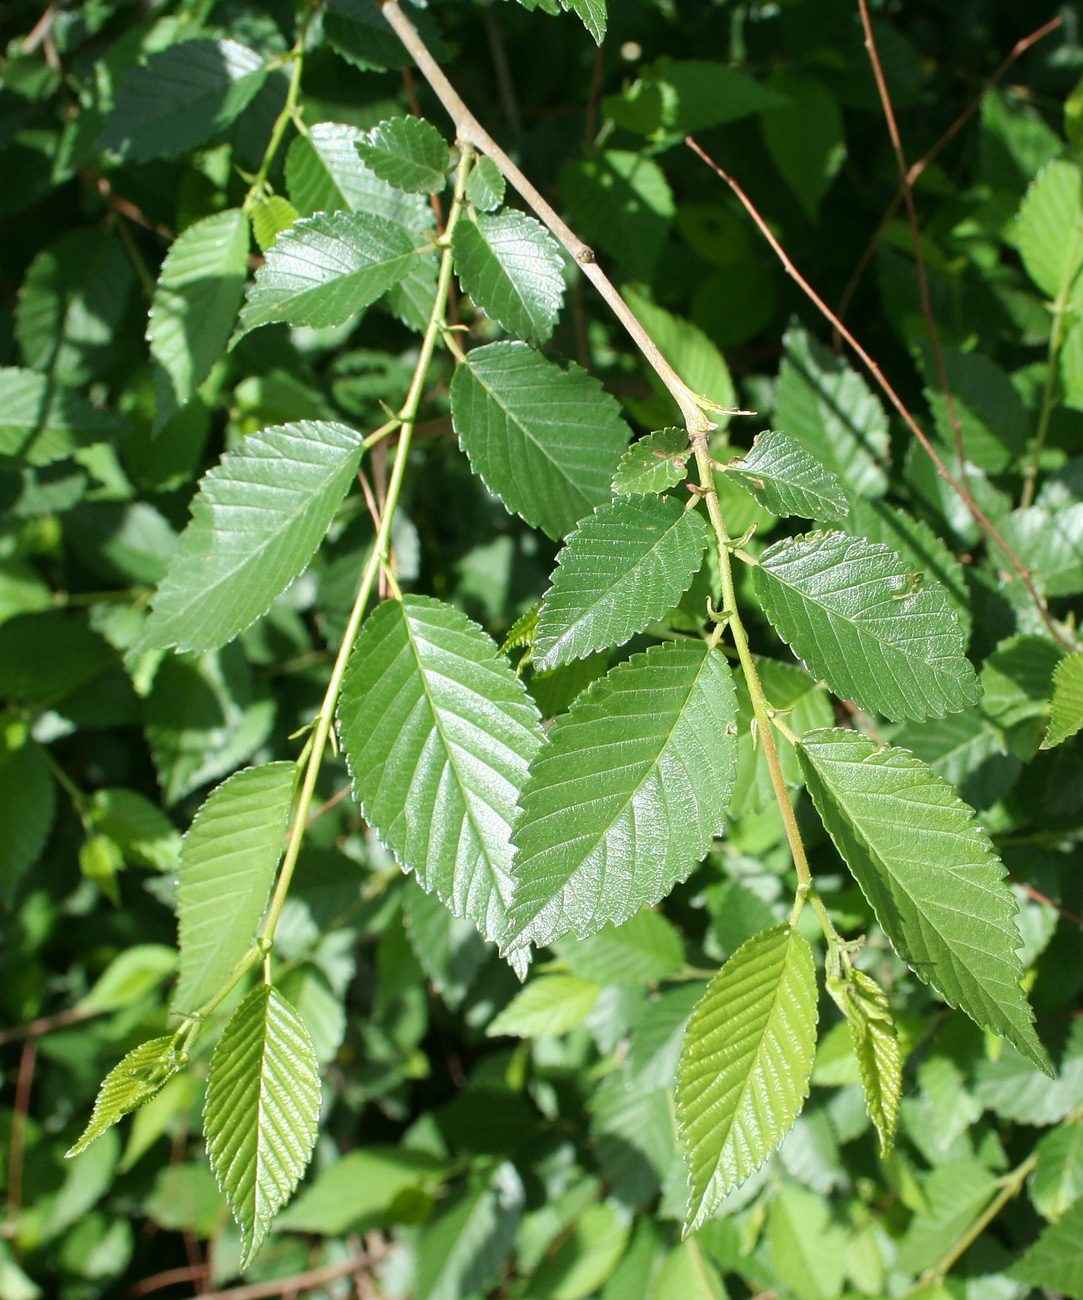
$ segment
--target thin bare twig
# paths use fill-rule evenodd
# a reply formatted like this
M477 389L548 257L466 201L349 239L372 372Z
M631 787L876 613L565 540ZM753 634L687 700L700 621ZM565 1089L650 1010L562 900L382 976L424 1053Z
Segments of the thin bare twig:
M362 1254L285 1278L201 1294L200 1300L271 1300L271 1298L297 1294L305 1290L310 1290L342 1277L360 1272L376 1261L369 1254ZM191 1269L175 1269L151 1277L133 1287L132 1296L141 1296L166 1287L187 1281L196 1280Z
M326 800L318 809L311 813L306 822L306 828L311 826L345 799L350 793L352 789L352 783L347 783Z
M962 129L978 109L987 93L996 86L1017 59L1039 41L1063 24L1063 16L1058 15L1016 43L1011 52L985 83L979 93L938 139L923 157L909 167L906 174L906 180L911 188L923 172ZM838 312L840 319L845 319L854 294L874 254L882 233L904 201L904 188L901 184L869 241L840 300ZM841 345L841 335L836 331L836 347Z
M1014 876L1009 874L1008 879L1020 887L1033 900L1055 911L1063 918L1083 928L1083 919L1064 908L1030 885Z
M30 1097L36 1068L37 1038L30 1038L25 1043L21 1055L12 1114L9 1144L7 1186L7 1203L3 1235L10 1237L16 1232L22 1204L22 1180L25 1150L26 1126Z
M516 96L502 33L491 0L483 7L483 19L486 30L502 108L509 125L516 135L521 135L523 131L523 123Z
M771 230L766 221L738 183L700 147L693 137L687 136L685 142L729 187L745 208L778 257L786 271L830 324L836 328L859 358L935 465L939 475L963 500L981 530L995 543L1011 567L1023 582L1051 636L1059 644L1074 648L1052 618L1030 572L1017 557L999 531L980 508L967 488L954 477L895 389L884 375L878 364L802 275Z
M73 1007L49 1016L41 1018L23 1025L10 1028L0 1032L0 1046L27 1038L38 1038L54 1031L96 1016L102 1013L96 1010Z
M858 0L865 41L897 164L913 245L922 310L926 323L953 439L961 477L966 477L966 460L961 425L954 402L930 295L927 270L911 180L891 97L883 71L873 30L867 0Z
M604 83L605 63L605 47L604 42L595 49L593 70L586 111L585 134L585 146L588 152L592 150L595 142L598 107Z

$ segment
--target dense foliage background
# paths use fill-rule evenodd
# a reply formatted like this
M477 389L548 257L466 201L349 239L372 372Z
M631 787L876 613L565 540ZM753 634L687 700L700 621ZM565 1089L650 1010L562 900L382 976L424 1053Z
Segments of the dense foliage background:
M975 806L1011 873L1038 1033L1060 1068L1055 1080L938 1000L893 953L804 794L797 804L821 895L840 931L869 937L861 962L890 993L906 1057L899 1141L881 1160L844 1021L825 998L811 1098L781 1150L684 1243L685 1175L673 1134L672 1079L683 1025L711 975L751 935L788 917L794 881L782 824L751 736L744 736L725 838L659 910L535 957L550 994L503 1015L520 985L496 950L402 872L357 814L341 759L330 760L276 941L276 979L305 1019L324 1070L322 1129L307 1181L242 1279L249 1295L642 1300L906 1295L923 1284L933 1300L1017 1300L1033 1285L1083 1298L1083 878L1083 741L1044 748L1054 670L1072 647L1083 578L1083 327L1078 289L1083 50L1077 8L1004 0L873 4L874 32L909 163L939 148L915 184L930 302L968 455L965 482L1049 599L1049 622L816 311L722 182L681 141L688 132L738 180L813 287L840 312L955 468L950 410L931 343L899 174L854 0L614 0L603 46L552 0L433 0L412 14L472 109L598 255L669 359L694 389L750 409L714 439L723 463L769 426L797 437L846 482L853 532L887 542L947 586L985 690L982 703L926 723L871 720L813 685L742 589L770 700L809 728L841 723L914 750ZM187 325L187 357L210 339L195 398L177 405L146 344L147 314L170 242L201 220L242 207L256 177L268 182L240 274L306 206L304 134L274 127L293 93L302 122L365 128L412 111L450 132L438 104L367 0L332 0L308 27L300 84L289 89L298 16L289 0L4 4L0 105L0 740L0 1040L6 1079L0 1141L6 1207L0 1249L0 1300L196 1294L239 1285L240 1238L205 1159L198 1115L216 1021L185 1070L130 1119L66 1162L105 1074L130 1047L164 1032L176 955L173 889L180 838L213 783L249 763L295 758L323 693L373 538L372 511L386 492L387 453L378 446L312 566L257 623L220 651L181 655L139 647L147 605L176 548L200 475L250 434L288 421L333 419L369 433L404 401L418 350L418 313L400 293L332 328L268 324L222 352L236 311L209 294ZM432 369L392 545L401 587L455 604L500 642L545 593L558 545L491 497L457 446L448 411L453 357L443 350ZM570 262L565 305L546 351L600 377L637 433L677 423L677 409ZM230 38L269 66L191 126L178 112L136 132L140 65L193 38ZM604 652L544 673L519 665L544 718L557 716L611 661ZM720 479L731 534L759 524L749 549L797 529ZM1030 244L1015 219L1033 183L1057 159L1063 186L1031 211ZM699 631L709 571L664 621L671 633ZM504 333L462 298L463 347ZM1016 43L1057 16L1061 20L1001 72Z

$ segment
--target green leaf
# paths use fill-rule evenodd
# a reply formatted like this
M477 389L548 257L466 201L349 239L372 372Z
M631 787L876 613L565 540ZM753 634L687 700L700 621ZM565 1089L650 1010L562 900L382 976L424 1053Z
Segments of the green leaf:
M951 1161L936 1168L923 1180L923 1202L909 1224L895 1263L901 1271L919 1273L934 1266L973 1225L996 1191L996 1181L988 1169L972 1157Z
M269 250L248 292L238 328L242 334L265 324L280 321L317 328L342 324L404 278L415 266L417 257L415 242L406 230L368 212L340 212L318 215L296 222Z
M769 155L812 222L817 220L820 204L847 156L842 114L835 96L824 82L810 73L790 68L777 68L767 83L769 89L787 98L790 102L784 107L771 108L763 112L761 119L764 138Z
M1030 1196L1035 1207L1047 1220L1056 1221L1083 1195L1083 1124L1077 1122L1058 1126L1045 1134L1036 1146L1037 1161L1030 1183Z
M77 392L53 384L46 375L29 370L8 367L0 369L0 462L5 458L13 458L32 466L40 466L65 457L80 447L107 441L126 428L121 421L93 406Z
M615 495L629 495L661 492L683 480L692 451L687 432L684 428L669 427L651 433L632 444L624 454L613 477L612 489Z
M630 1228L627 1217L609 1203L596 1203L589 1206L557 1244L555 1250L541 1261L527 1285L526 1292L533 1300L584 1300L596 1293L617 1265L624 1250Z
M771 1203L767 1221L766 1236L771 1249L771 1258L786 1289L800 1300L835 1300L841 1293L846 1272L846 1235L840 1227L831 1223L829 1206L819 1197L804 1189L784 1184Z
M685 957L684 945L679 932L661 913L645 907L621 925L608 925L584 940L566 938L553 945L557 956L569 966L573 974L601 985L634 987L664 980L676 974L682 967Z
M784 925L766 930L747 941L712 980L692 1016L685 1037L679 1067L676 1101L678 1131L689 1173L690 1199L685 1225L686 1232L699 1228L731 1191L760 1167L791 1127L807 1095L815 1050L817 1015L815 974L811 950L803 936Z
M403 919L408 937L419 964L447 1006L453 1010L462 1004L475 977L488 958L490 951L472 921L454 916L435 894L427 893L419 886L413 885L406 891L403 909Z
M434 891L456 915L471 919L487 939L504 939L506 909L511 897L511 830L516 796L526 780L528 764L543 741L537 711L491 640L460 612L429 597L411 596L379 606L364 624L348 665L339 707L339 732L363 815L405 871L413 872L425 891Z
M620 94L606 97L602 105L604 114L619 125L667 145L678 141L686 135L736 120L767 109L786 106L787 98L768 89L746 73L724 63L706 60L674 60L664 56L642 71L635 81Z
M320 1107L319 1065L302 1020L280 993L264 983L251 991L230 1019L211 1059L204 1113L204 1128L210 1165L241 1230L241 1270L247 1268L258 1251L275 1214L286 1203L306 1169L316 1139Z
M479 216L476 221L465 217L456 224L452 238L455 266L463 288L486 314L532 345L540 345L549 339L562 304L565 288L561 248L541 223L522 212L508 212L493 216Z
M495 163L487 157L481 156L475 160L468 179L466 191L467 201L479 211L486 212L495 211L503 204L506 190L506 183L503 175Z
M433 224L432 210L422 195L407 195L382 180L362 162L356 148L364 133L356 127L332 122L314 124L307 135L298 135L291 144L285 162L285 175L290 201L304 218L320 212L350 211L371 213L417 234Z
M979 352L962 352L952 348L943 348L942 357L952 397L951 407L958 422L966 460L991 474L1001 473L1022 458L1028 434L1028 415L1009 375L989 357ZM927 383L926 394L935 419L940 437L946 445L955 447L955 433L939 371L930 347L923 352L923 368Z
M1003 1048L995 1059L983 1059L976 1062L974 1094L980 1104L1003 1119L1027 1125L1044 1126L1059 1123L1083 1104L1083 1023L1077 1020L1073 1023L1060 1059L1056 1078L1051 1078L1009 1046Z
M737 714L732 675L724 656L698 643L664 643L619 665L587 691L551 726L549 743L533 761L513 839L517 849L511 928L516 937L543 946L571 931L582 939L610 921L618 924L660 899L701 860L719 829L732 784L736 759L736 737L729 732Z
M841 480L852 501L859 497L883 496L888 482L882 466L889 452L888 420L879 401L859 374L800 326L792 325L783 339L784 357L775 395L774 421Z
M47 610L40 613L21 615L8 620L0 628L0 678L5 699L55 703L117 663L116 653L101 636L92 630L82 616L68 611Z
M736 406L735 388L726 362L718 348L699 327L665 310L632 289L627 289L625 295L629 304L665 358L692 391L723 407ZM658 422L681 418L675 402L652 368L648 376L659 397ZM649 416L654 413L645 411L633 401L629 405L635 414L648 417L643 421L649 424L654 422ZM728 417L721 415L716 417L720 427L728 423Z
M824 679L836 695L893 720L918 719L958 711L979 699L980 691L974 669L964 655L963 634L942 588L936 582L917 590L902 558L885 546L833 531L779 541L764 552L754 572L755 589L774 628L816 676Z
M26 736L25 728L9 722L0 738L0 898L9 906L14 902L20 885L27 872L40 857L52 829L56 813L56 789L42 747Z
M600 47L606 35L607 23L607 0L561 0L562 8L575 12L579 17Z
M1004 882L1005 872L985 832L974 822L974 815L944 780L906 751L877 745L862 735L842 730L823 730L803 736L798 749L808 789L828 831L873 908L880 924L902 959L953 1006L1009 1041L1040 1068L1048 1069L1048 1058L1033 1028L1033 1013L1019 985L1023 972L1016 951L1023 943L1015 922L1016 902Z
M435 194L444 189L450 164L449 147L436 127L423 118L407 116L385 120L357 140L356 149L363 162L381 179L401 190L414 193Z
M183 841L176 894L180 953L180 974L172 1005L180 1012L193 1013L222 988L237 964L252 949L283 849L296 775L294 763L278 762L243 770L216 788L202 805Z
M309 1232L331 1237L372 1230L394 1220L393 1206L401 1195L434 1193L448 1176L448 1163L426 1151L414 1150L401 1146L356 1148L322 1171L281 1216L277 1225L283 1231Z
M892 737L898 746L911 751L937 774L954 786L964 801L979 809L991 806L1009 790L1020 775L1021 763L1018 757L1008 752L1003 735L987 718L981 705L941 718L917 723L905 723Z
M174 871L177 866L181 837L171 821L159 807L134 791L121 788L103 788L94 792L88 801L86 811L95 828L118 844L125 857L134 863L161 871Z
M694 1237L680 1243L670 1251L662 1265L652 1291L652 1300L727 1300L727 1291L717 1270Z
M147 644L202 652L225 644L259 618L308 565L352 482L362 453L361 435L343 425L325 422L304 422L267 429L250 435L201 480L200 490L192 504L192 517L154 599L146 633Z
M707 529L702 517L673 498L648 497L605 504L580 523L559 555L552 585L542 601L534 642L534 664L543 671L624 642L676 604L700 567L707 542Z
M164 425L174 409L188 402L227 346L247 280L248 219L240 209L232 209L210 215L188 227L171 246L162 266L151 309L147 335L152 354L162 367L166 397L157 414L157 426Z
M149 1041L130 1051L107 1075L100 1087L90 1119L83 1133L66 1154L69 1158L78 1155L105 1131L159 1092L163 1085L187 1063L187 1054L178 1050L177 1039L173 1036L164 1036Z
M1018 559L1031 571L1040 590L1052 597L1083 593L1083 503L1066 506L1058 505L1051 508L1039 505L1014 511L998 525L1001 534ZM994 555L1000 556L999 548L994 548Z
M612 475L631 435L614 400L597 381L574 364L566 371L520 342L501 342L474 349L456 370L451 389L452 418L460 443L489 490L502 499L507 508L558 540L594 507L609 500Z
M1036 756L1048 713L1055 673L1065 656L1063 648L1041 635L1015 635L1000 643L986 659L981 674L983 693L980 707L982 715L994 726L1008 752L1027 762Z
M131 261L119 236L98 226L71 229L46 246L32 260L21 289L16 312L15 332L28 367L51 374L60 384L77 386L108 375L126 355L125 327L136 282Z
M426 1227L417 1247L416 1300L456 1300L489 1292L498 1281L514 1250L516 1229L520 1222L526 1198L522 1180L511 1161L498 1166L483 1186L461 1197Z
M1052 684L1053 690L1048 728L1041 744L1041 749L1049 749L1061 744L1083 729L1083 652L1078 652L1062 660L1054 674Z
M135 1005L160 985L165 978L173 973L177 965L177 953L173 948L162 944L139 944L121 951L110 963L78 1005L81 1011L98 1013L114 1011Z
M118 154L129 161L141 162L160 157L171 157L199 145L228 126L250 102L262 86L268 70L258 53L230 39L187 40L151 54L145 65L134 67L123 80L97 146Z
M287 199L277 194L272 194L260 198L251 205L250 212L253 234L261 251L266 252L274 243L280 233L289 228L298 220L299 214Z
M486 1032L491 1037L505 1036L532 1037L563 1034L582 1023L590 1013L601 991L601 986L595 981L568 974L551 974L531 980L497 1016L489 1025Z
M613 255L630 277L650 282L677 207L662 168L652 159L634 151L606 150L584 161L565 164L560 174L560 189L569 211L569 220L578 234L593 246Z
M1079 167L1071 162L1056 159L1044 167L1029 187L1011 232L1012 239L1019 251L1028 274L1048 298L1053 299L1076 277L1083 254L1083 242L1079 239L1083 224L1083 185Z
M866 1108L879 1136L881 1157L886 1157L891 1151L898 1119L902 1085L902 1055L887 995L874 979L859 969L851 968L841 976L829 976L827 982L828 992L847 1019L864 1091Z
M727 469L761 504L778 516L796 515L810 519L835 521L843 518L850 512L842 485L835 474L825 468L798 443L783 432L765 431L757 436L750 451L741 458L732 462Z
M1009 1276L1020 1282L1075 1300L1083 1300L1083 1198L1080 1198L1057 1223L1047 1226L1023 1258L1010 1268Z

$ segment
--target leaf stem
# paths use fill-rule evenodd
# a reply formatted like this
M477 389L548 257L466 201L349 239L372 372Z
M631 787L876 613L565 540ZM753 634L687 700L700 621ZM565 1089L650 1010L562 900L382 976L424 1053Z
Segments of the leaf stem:
M453 267L450 244L443 249L435 297L408 394L399 415L376 433L382 437L396 426L401 430L374 545L363 571L358 591L319 712L312 725L311 734L302 753L304 771L288 834L288 843L273 894L255 945L235 967L224 986L189 1018L196 1023L216 1008L251 968L268 957L300 853L320 771L332 729L339 696L347 665L379 572L388 560L392 524L402 489L414 429L437 340L443 335ZM447 228L450 234L462 210L473 153L469 144L463 141Z
M811 901L826 938L833 947L842 942L816 890L793 806L782 770L773 728L775 721L772 709L765 695L739 612L732 565L733 540L728 535L714 481L712 457L703 440L693 439L702 495L706 502L717 545L721 584L722 603L749 693L769 774L782 819L798 879L798 888L790 924L795 925L806 900Z
M622 296L597 263L593 249L577 236L514 162L484 129L459 95L396 0L383 0L381 10L454 123L458 138L492 160L511 184L561 243L617 316L679 406L689 431L705 435L714 427L703 409L720 409L693 393L668 362Z
M265 189L268 174L289 122L296 118L304 57L304 47L311 13L299 33L293 48L286 57L292 64L286 100L274 124L270 138L259 168L250 187L246 204L262 195Z

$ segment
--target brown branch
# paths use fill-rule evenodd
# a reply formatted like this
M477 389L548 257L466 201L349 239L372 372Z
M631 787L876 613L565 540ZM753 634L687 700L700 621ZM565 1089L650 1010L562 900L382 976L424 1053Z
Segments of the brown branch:
M1083 919L1059 905L1026 882L1019 879L1013 875L1009 874L1008 879L1017 885L1030 897L1035 901L1055 911L1063 918L1083 928Z
M911 180L893 105L880 59L871 22L867 0L857 0L867 48L898 168L911 234L918 279L922 310L928 331L951 429L961 477L966 477L966 459L961 426L952 393L930 295L927 270Z
M352 783L347 783L326 800L318 809L311 813L306 822L306 828L311 826L345 799L350 793L352 789Z
M297 1294L304 1290L310 1290L342 1277L357 1273L371 1266L376 1260L370 1254L361 1254L290 1277L242 1286L220 1291L202 1293L199 1300L270 1300L274 1297ZM191 1269L173 1269L153 1276L137 1284L132 1290L132 1296L141 1296L166 1287L188 1281L198 1281Z
M27 1038L36 1038L101 1014L98 1010L73 1007L47 1017L43 1017L23 1025L14 1027L0 1032L0 1046Z
M164 1288L189 1282L200 1284L205 1272L203 1266L196 1267L181 1267L172 1269L153 1275L135 1284L130 1293L134 1297L145 1295Z
M685 142L729 187L742 204L778 257L786 271L830 324L834 326L856 354L935 465L939 475L963 500L979 527L998 548L1023 582L1052 638L1069 649L1074 648L1052 618L1030 572L1013 552L999 531L981 509L967 488L954 477L895 389L886 378L878 364L812 287L792 261L758 210L737 182L699 146L693 137L687 136Z
M492 6L492 0L488 0L483 9L483 21L485 26L502 108L509 125L517 137L523 134L523 123L515 93L514 84L500 27Z
M904 183L899 188L873 233L840 300L838 316L844 320L858 285L877 247L881 234L904 201L904 184L912 188L923 172L959 132L977 110L987 93L996 86L1017 59L1039 41L1063 24L1063 17L1059 15L1016 43L1012 50L986 82L979 93L938 139L924 156L907 169ZM836 339L842 338L836 330Z
M596 135L598 108L605 77L605 47L604 42L595 49L593 70L586 111L585 134L585 146L588 152L593 149Z
M21 1056L17 1080L10 1131L7 1182L7 1204L3 1234L11 1237L16 1232L22 1204L22 1180L25 1151L26 1127L30 1095L35 1075L37 1051L37 1038L30 1038L24 1045Z
M135 204L114 192L108 180L89 167L77 168L77 174L94 189L109 207L135 224L164 238L171 241L175 239L175 233L165 226L151 222Z

